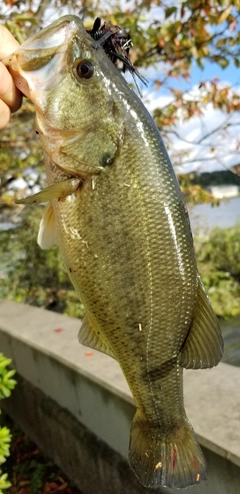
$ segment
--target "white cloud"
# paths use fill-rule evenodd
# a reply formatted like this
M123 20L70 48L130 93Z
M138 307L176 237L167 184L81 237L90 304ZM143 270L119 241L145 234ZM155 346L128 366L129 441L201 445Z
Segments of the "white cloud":
M179 173L187 173L193 170L201 172L219 170L229 168L240 163L240 155L238 147L240 144L240 112L235 112L231 114L227 114L220 110L215 108L212 103L208 103L202 111L202 116L194 116L188 120L184 120L181 108L178 112L178 123L173 129L173 133L170 134L172 143L168 151L175 165L178 152L187 152L182 156L181 163L179 158L176 168ZM172 95L162 95L160 91L150 91L144 90L143 102L152 115L155 108L162 108L174 100ZM184 97L187 99L199 99L202 94L198 86L194 86ZM230 83L222 83L222 87L226 86L230 87ZM213 131L219 127L218 133ZM234 88L235 91L240 90L240 88Z

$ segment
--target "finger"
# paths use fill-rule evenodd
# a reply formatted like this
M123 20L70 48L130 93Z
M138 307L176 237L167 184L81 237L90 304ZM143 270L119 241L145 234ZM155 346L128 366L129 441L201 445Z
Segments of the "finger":
M10 55L18 48L19 44L12 35L5 27L0 25L0 60Z
M0 98L5 104L9 106L12 112L16 111L21 105L22 98L21 94L14 84L12 78L10 74L4 65L0 63ZM12 35L5 27L0 25L0 60L8 56L12 53L18 48L19 44ZM5 117L4 115L8 115L9 111L7 112L5 105L1 105L1 108L5 108L3 117L1 114L1 121L3 121Z
M11 114L9 106L7 104L0 100L0 130L1 130L6 127L10 119L10 116Z
M18 89L16 87L10 74L5 66L0 62L0 99L4 101L10 108L12 112L17 111L17 110L21 105L22 96Z

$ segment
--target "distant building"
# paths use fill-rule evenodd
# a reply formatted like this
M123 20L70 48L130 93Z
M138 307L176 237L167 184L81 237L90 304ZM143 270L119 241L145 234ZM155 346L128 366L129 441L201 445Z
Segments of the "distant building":
M227 198L235 197L239 195L240 193L240 187L237 185L219 185L217 186L209 186L208 189L214 198L220 199Z

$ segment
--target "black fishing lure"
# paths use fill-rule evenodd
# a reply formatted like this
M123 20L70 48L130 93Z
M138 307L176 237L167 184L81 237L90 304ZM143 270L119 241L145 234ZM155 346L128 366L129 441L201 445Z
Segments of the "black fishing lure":
M129 55L130 48L133 46L130 36L126 30L117 25L110 25L105 22L101 27L101 19L97 17L93 25L92 29L87 31L95 41L93 44L94 49L98 49L101 45L114 65L117 66L119 59L123 65L122 69L124 73L127 68L132 75L137 87L140 93L140 90L136 80L136 76L147 86L147 81L138 71L134 66L131 61Z

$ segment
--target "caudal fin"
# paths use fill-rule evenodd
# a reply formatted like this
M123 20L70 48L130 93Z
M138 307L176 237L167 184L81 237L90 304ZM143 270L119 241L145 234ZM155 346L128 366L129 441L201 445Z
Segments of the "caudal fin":
M187 419L181 425L165 435L157 428L151 427L149 423L139 420L136 413L132 426L130 440L129 459L129 463L135 474L143 486L147 487L156 488L162 486L181 488L185 488L198 483L207 478L206 466L204 457L200 448L195 438L193 430Z

